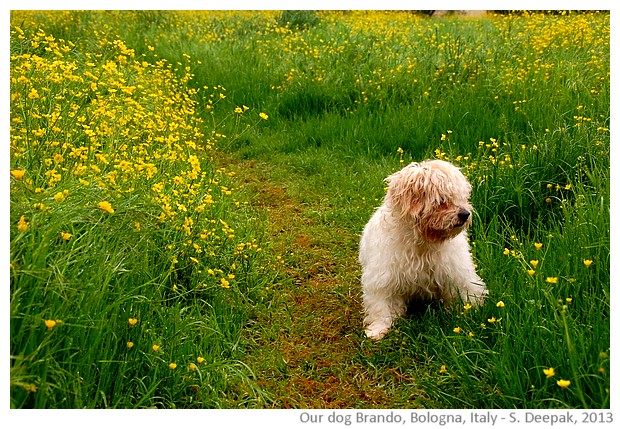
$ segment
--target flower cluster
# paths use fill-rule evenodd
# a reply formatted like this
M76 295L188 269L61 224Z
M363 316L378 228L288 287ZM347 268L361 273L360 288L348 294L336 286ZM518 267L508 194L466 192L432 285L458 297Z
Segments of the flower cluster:
M150 227L178 230L186 239L170 243L165 250L173 262L173 270L184 269L189 261L200 272L219 268L219 249L224 245L245 260L259 248L256 244L234 243L235 233L216 208L222 201L231 199L236 189L229 183L235 172L213 166L217 142L227 136L214 132L206 136L204 122L196 113L199 99L206 100L206 109L212 111L220 100L225 98L223 86L192 89L187 84L192 78L189 55L183 56L188 63L174 66L163 60L149 62L138 56L119 39L100 39L100 49L107 52L105 61L95 53L86 53L83 63L70 54L76 44L56 38L42 30L29 34L17 25L11 28L12 37L52 53L41 56L29 53L11 55L11 176L28 190L28 205L48 214L63 211L79 202L113 218L120 212L135 211L136 202L149 212ZM17 230L24 233L32 226L27 212L17 220ZM75 231L57 231L66 242L75 235ZM136 219L135 231L145 232L146 223ZM221 279L222 287L230 287L234 274ZM247 106L235 110L239 115L251 109ZM260 111L259 120L268 120L268 115Z

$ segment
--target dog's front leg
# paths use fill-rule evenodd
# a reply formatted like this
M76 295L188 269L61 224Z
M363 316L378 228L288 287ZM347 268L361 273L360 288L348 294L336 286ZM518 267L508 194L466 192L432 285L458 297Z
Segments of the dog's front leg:
M365 332L368 338L376 340L383 338L389 330L395 318L404 314L406 310L406 302L403 297L396 295L384 295L384 290L376 291L365 291L363 298L365 311L365 316L364 323L366 327Z

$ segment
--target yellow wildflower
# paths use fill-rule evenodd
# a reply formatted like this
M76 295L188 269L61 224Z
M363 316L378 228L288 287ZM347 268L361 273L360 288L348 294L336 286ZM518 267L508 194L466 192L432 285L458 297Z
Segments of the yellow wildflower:
M160 347L159 345L155 344L153 344L152 349L155 352L159 351Z
M259 113L260 118L264 119L265 120L269 119L268 118L268 115L262 112Z
M230 287L230 283L224 278L221 278L221 286L225 288L229 288Z
M198 368L197 367L194 363L190 363L189 366L189 371L194 371Z
M68 189L55 194L53 198L55 200L60 202L65 200L69 193Z
M536 268L539 263L539 261L537 260L531 260L530 263L532 266L532 267Z
M442 373L446 373L447 371L447 370L445 365L441 365L439 372Z
M558 277L547 277L546 280L547 283L553 284L557 284L558 282Z
M510 250L507 248L505 248L503 252L504 255L508 255L510 254Z
M200 356L198 357L197 358L197 362L200 364L204 362L204 358Z
M16 180L22 180L23 177L26 171L21 169L13 169L15 170L11 170L10 173Z
M127 344L127 348L130 349L134 346L134 343L130 341L128 341Z
M531 276L533 276L535 274L535 270L531 269L527 270L527 273Z
M586 267L587 268L591 267L589 266L594 262L591 260L583 260L584 264Z
M138 320L135 318L129 318L128 321L129 325L132 327L136 325Z
M68 241L72 236L72 234L67 232L60 232L60 235L63 240Z
M557 381L557 385L562 388L567 388L570 386L571 382L568 380L561 379Z
M500 300L500 302L499 300L496 304L496 307L503 308L505 307L505 303L504 302Z
M469 311L472 307L473 306L469 303L466 303L464 306L464 310L467 311Z
M29 222L26 221L24 216L22 215L19 220L17 224L18 231L23 232L27 230L29 226Z
M55 320L45 320L44 323L47 328L50 329L54 328L57 323Z
M453 332L457 333L457 334L461 332L461 328L459 327L455 327L453 330Z
M542 248L543 244L538 242L537 242L533 244L535 245L533 246L537 249L535 250L540 250Z
M107 212L108 213L112 214L114 213L114 209L113 209L111 204L107 201L103 201L98 203L98 207L102 210Z
M177 365L176 363L171 363L168 365L171 370L172 370L176 369Z
M553 367L551 367L547 369L543 369L543 371L547 378L549 378L555 376L555 372Z

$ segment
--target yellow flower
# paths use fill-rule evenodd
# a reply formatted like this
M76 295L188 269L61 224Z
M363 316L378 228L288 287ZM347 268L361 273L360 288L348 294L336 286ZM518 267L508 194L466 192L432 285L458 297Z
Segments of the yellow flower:
M446 373L447 371L447 370L445 365L441 365L439 372L442 373Z
M197 367L194 363L190 363L189 366L189 371L194 371L198 368Z
M159 345L155 344L153 344L152 349L155 352L159 351L160 347Z
M10 173L16 180L22 180L23 177L26 171L21 169L14 169L16 170L11 170Z
M47 328L50 329L54 328L56 324L56 321L54 320L45 320L44 323Z
M558 282L558 277L547 277L546 280L547 283L553 284L557 284Z
M114 209L113 209L111 204L110 203L106 201L103 201L98 203L98 207L102 210L107 212L108 213L112 214L114 213Z
M510 250L507 248L505 248L503 252L504 255L508 255L510 254Z
M63 240L68 241L72 236L72 234L67 232L60 232L60 235Z
M584 264L586 267L587 268L591 267L589 266L594 262L591 260L583 260Z
M17 224L18 231L23 232L27 230L29 226L29 222L26 221L24 216L22 215L19 220Z
M200 364L204 362L204 358L200 356L198 357L197 358L197 362Z
M176 363L171 363L168 365L171 370L172 370L176 369L177 365Z
M129 325L132 327L136 325L138 320L135 318L129 318L128 321Z
M503 308L505 307L505 303L504 302L500 300L500 301L497 302L496 307Z
M230 286L230 284L226 279L222 278L220 279L222 287L227 288L231 287Z
M464 306L464 310L467 311L469 311L472 307L473 306L469 303L466 303Z
M461 328L459 327L455 327L453 330L453 332L457 333L457 334L461 332Z
M21 386L28 392L34 393L37 392L38 388L37 386L29 383L26 383Z
M527 273L531 276L533 276L535 274L535 270L531 269L527 270Z
M265 120L269 119L268 118L268 115L262 112L259 113L260 118L264 119Z
M64 191L56 193L53 198L54 198L55 201L59 201L60 202L65 200L69 193L69 191L68 190L64 190Z
M573 299L571 298L573 297L567 297L566 300L567 303L571 303Z
M561 379L557 381L557 385L562 388L567 388L570 386L571 382L568 380Z
M540 250L542 248L543 244L541 243L536 242L535 244L534 242L534 248L535 246L536 250Z
M130 349L134 346L134 343L130 341L128 342L127 343L127 348Z
M553 367L551 367L547 369L543 369L543 371L547 378L549 378L555 376L555 372Z
M537 260L531 260L530 263L532 266L532 267L536 268L539 263L539 261Z

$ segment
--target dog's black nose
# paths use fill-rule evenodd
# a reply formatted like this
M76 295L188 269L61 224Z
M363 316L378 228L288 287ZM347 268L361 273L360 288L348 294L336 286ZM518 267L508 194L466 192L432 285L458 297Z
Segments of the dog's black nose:
M458 219L463 223L465 223L468 219L470 215L470 213L469 211L464 209L460 209L457 216L458 216Z

